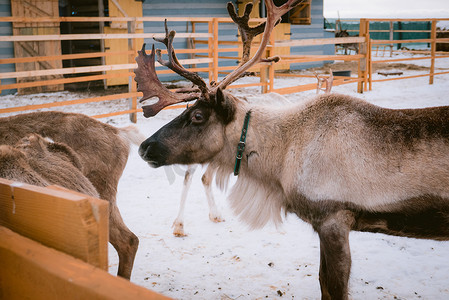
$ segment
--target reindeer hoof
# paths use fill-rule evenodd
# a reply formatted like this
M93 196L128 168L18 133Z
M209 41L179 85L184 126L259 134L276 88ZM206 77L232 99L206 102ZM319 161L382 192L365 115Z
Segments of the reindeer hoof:
M173 235L176 237L183 237L187 236L184 231L183 227L183 223L179 223L175 222L173 224L174 229L173 231Z
M173 235L176 237L185 237L188 235L183 232L173 232Z
M212 222L217 223L221 222L225 222L225 218L224 220L221 216L215 216L209 215L209 218Z

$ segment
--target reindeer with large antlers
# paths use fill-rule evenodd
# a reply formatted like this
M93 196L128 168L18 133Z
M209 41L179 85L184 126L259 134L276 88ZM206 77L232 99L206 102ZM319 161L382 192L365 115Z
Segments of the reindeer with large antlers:
M324 94L297 105L280 108L252 105L229 94L223 90L249 68L262 60L262 54L277 20L300 1L290 1L277 8L272 1L266 1L268 15L260 47L252 59L244 58L239 67L216 85L208 85L196 75L185 70L178 62L171 44L175 32L168 33L164 41L169 51L169 62L164 62L159 55L159 61L198 86L198 90L185 94L172 93L163 87L154 72L154 49L149 57L142 48L137 59L136 79L145 99L157 95L160 100L157 104L143 107L146 116L154 115L163 107L177 102L198 99L195 104L155 133L139 146L139 155L153 167L174 164L207 164L215 170L217 182L222 186L233 172L238 178L229 196L231 206L236 214L253 228L260 228L271 220L276 224L282 223L282 213L292 213L312 225L320 239L320 266L319 275L323 299L347 299L351 264L349 234L351 230L383 233L400 236L441 240L449 240L449 107L392 110L375 106L357 98L336 94ZM245 21L248 5L244 17L237 17L231 3L228 7L242 34L248 30Z

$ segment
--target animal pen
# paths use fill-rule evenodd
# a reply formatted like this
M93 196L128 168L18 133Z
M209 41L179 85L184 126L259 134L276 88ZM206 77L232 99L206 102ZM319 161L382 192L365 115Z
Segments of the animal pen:
M67 293L73 292L91 299L156 299L164 297L107 274L108 208L107 202L71 192L58 190L54 187L43 188L17 184L0 178L0 256L1 296L12 299L19 299L39 295L43 297L67 298ZM65 22L111 22L127 28L128 33L78 34L23 34L0 36L0 43L22 43L25 52L13 58L0 59L0 65L14 64L17 71L0 73L1 90L17 89L19 93L46 91L61 91L66 84L96 81L102 82L106 88L112 79L123 78L128 82L128 92L96 97L43 104L9 107L0 109L0 114L25 112L39 109L124 99L128 99L129 109L93 116L99 118L130 113L132 121L136 120L136 113L142 111L136 106L139 95L133 78L136 65L134 59L144 39L163 36L159 33L139 33L142 22L163 22L164 18L145 17L133 18L88 17L34 18L2 17L0 21L20 25L16 28L26 28L30 23L44 25ZM266 57L279 54L284 68L288 69L290 65L318 61L355 61L358 66L357 77L339 76L334 79L334 85L357 83L358 92L371 90L373 82L411 78L421 76L429 77L429 84L433 83L434 76L449 72L435 72L435 65L438 58L449 57L446 53L436 53L436 43L449 43L449 38L436 38L436 19L424 19L432 22L430 39L410 40L371 40L370 22L379 20L360 19L359 37L279 41L273 37L267 50ZM180 59L181 64L190 66L189 70L206 74L210 82L217 81L219 75L227 73L236 67L227 65L226 62L238 60L240 48L238 42L219 40L218 33L221 24L233 22L230 18L167 18L171 22L191 22L193 32L176 34L176 39L190 39L192 47L175 51L192 57ZM419 75L391 79L373 80L372 65L381 61L373 59L372 50L374 45L399 43L416 42L430 43L432 50L425 56L400 60L431 59L429 72ZM73 40L124 41L127 49L122 51L51 55L32 50L48 43L57 48L59 42ZM308 75L280 72L273 63L262 63L251 70L260 77L259 83L235 84L229 88L260 87L262 92L293 93L316 89L316 84L299 85L285 88L274 88L275 81L277 76L316 77L312 74ZM359 53L346 55L282 55L282 48L301 47L315 45L332 45L346 43L359 43ZM82 60L98 58L105 63L107 57L120 58L117 63L75 67L62 67L64 61ZM157 73L161 75L173 73L161 68ZM44 218L39 214L44 209L51 213ZM204 24L207 31L196 30ZM52 296L46 293L51 288ZM62 225L55 227L55 221ZM399 61L391 59L385 62Z
M169 299L161 295L133 284L126 280L108 273L108 238L109 202L97 199L56 186L40 187L15 182L0 178L0 265L0 298L5 299L150 299Z
M16 72L0 72L0 90L17 90L21 93L53 91L64 90L64 85L77 83L99 81L107 88L111 81L120 78L128 81L128 91L97 97L42 104L13 107L0 109L0 114L20 112L53 107L125 99L129 99L129 109L93 116L99 118L130 113L132 121L136 120L135 113L141 111L137 106L139 94L133 78L136 65L134 59L144 40L164 36L160 33L140 33L143 22L159 22L162 29L165 18L151 17L69 17L50 18L1 17L0 22L8 22L13 25L14 35L0 35L0 43L14 43L16 49L23 49L16 57L0 59L0 65L14 65ZM435 60L449 55L436 52L436 43L449 43L449 38L436 38L437 31L436 24L440 19L422 19L414 21L431 22L430 39L406 40L371 40L370 35L370 23L377 21L395 22L395 19L359 19L359 36L340 38L289 40L284 41L278 40L273 36L266 52L266 56L279 55L282 60L281 68L289 69L291 65L314 62L351 61L356 62L358 66L357 77L335 76L334 85L357 83L358 92L371 90L373 82L411 78L405 77L390 79L372 80L372 65L383 61L373 60L372 50L375 45L402 43L429 43L431 51L425 56L400 60L431 59L431 67L428 73L413 76L428 76L430 85L435 75L444 74L448 72L435 72ZM236 67L228 62L238 61L241 48L238 41L219 40L219 27L232 22L231 18L190 18L172 17L167 21L176 24L190 23L192 30L186 33L177 33L176 39L188 39L190 47L175 50L186 57L179 61L191 71L205 74L210 81L216 81L220 75L227 73ZM283 76L314 77L313 73L309 75L279 72L279 67L272 63L262 63L250 70L261 78L258 83L230 85L229 89L256 86L260 86L262 93L275 92L281 94L293 93L315 89L317 84L310 84L279 88L274 87L276 77ZM98 40L104 43L119 42L126 47L123 51L49 55L38 49L54 49L60 47L60 42L75 40L87 41ZM92 22L102 24L109 23L127 29L127 33L75 34L36 34L44 31L50 24L71 23ZM350 44L359 43L359 53L344 55L285 55L281 49L321 45ZM73 67L62 67L63 63L92 59L100 57L101 64L89 66ZM158 75L171 74L172 70L158 69ZM21 29L29 27L43 30L25 31ZM114 58L113 63L104 63L109 58ZM253 19L255 25L264 19ZM258 47L256 39L253 48ZM385 61L390 62L399 61L390 59Z

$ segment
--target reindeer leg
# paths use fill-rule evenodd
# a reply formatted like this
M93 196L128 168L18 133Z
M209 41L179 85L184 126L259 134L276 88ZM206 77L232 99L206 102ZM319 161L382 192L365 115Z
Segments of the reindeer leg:
M340 211L327 218L316 228L320 238L320 267L319 276L322 295L322 299L348 299L348 286L351 264L351 259L349 243L349 233L354 220L351 212L345 211Z
M135 234L131 232L125 224L117 207L114 200L114 202L110 202L110 208L109 241L114 247L118 253L119 261L119 266L118 270L117 275L129 280L131 276L133 265L139 242L138 238Z
M202 181L205 191L209 207L209 219L213 222L223 222L225 221L221 216L216 205L213 195L211 187L211 183L213 176L213 169L209 167L208 167L202 177Z
M185 174L184 182L178 214L175 220L174 219L173 228L174 226L173 234L177 237L182 237L186 236L183 225L184 225L184 212L187 195L189 189L191 185L192 179L192 177L196 169L196 165L189 165L187 170Z

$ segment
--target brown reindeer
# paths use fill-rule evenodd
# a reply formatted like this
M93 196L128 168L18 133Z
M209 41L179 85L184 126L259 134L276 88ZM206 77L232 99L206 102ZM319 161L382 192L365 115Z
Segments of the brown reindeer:
M14 146L6 145L0 145L0 177L12 180L40 186L57 185L82 193L95 197L99 197L97 190L82 172L83 168L80 162L79 156L68 146L62 143L54 142L37 134L31 134L23 138Z
M359 51L359 45L356 43L346 43L342 44L336 44L336 46L340 46L343 47L344 51L344 55L350 54L351 50L354 50L356 55ZM346 31L348 30L340 30L335 32L335 37L339 38L342 37L348 37L352 36ZM349 49L349 53L348 51Z
M117 128L81 114L57 112L50 112L38 112L0 118L0 144L15 145L23 138L33 134L38 134L43 137L49 138L54 141L54 145L66 144L74 152L79 159L79 165L83 175L89 180L96 190L100 198L109 201L110 205L109 237L111 243L117 251L119 258L118 275L125 278L130 278L134 260L138 245L138 237L130 231L124 223L121 216L116 203L116 195L118 182L128 159L130 142L138 144L144 139L134 126L122 128ZM40 185L47 183L65 185L56 181L59 176L55 169L53 176L50 169L46 176L40 175L44 180ZM26 148L22 140L22 151Z
M154 50L148 57L143 49L137 58L136 79L145 99L158 94L160 99L157 104L143 107L146 116L154 115L161 107L187 99L197 98L196 103L140 144L139 155L153 167L176 164L208 163L215 170L217 180L222 183L233 173L239 176L229 196L231 206L236 214L253 228L260 228L271 220L276 224L282 223L282 214L292 213L312 225L320 239L320 264L319 277L323 299L347 299L351 262L349 235L351 230L390 234L399 236L440 240L449 240L449 106L420 109L387 109L370 104L363 100L339 94L324 94L302 103L281 108L253 105L239 99L223 90L246 70L260 60L276 20L298 2L291 0L279 8L270 1L266 1L268 15L260 48L251 60L247 60L218 84L211 86L184 70L176 59L171 43L174 32L167 34L166 44L170 55L170 63L158 60L198 85L200 91L187 94L169 93L158 80L154 72Z

